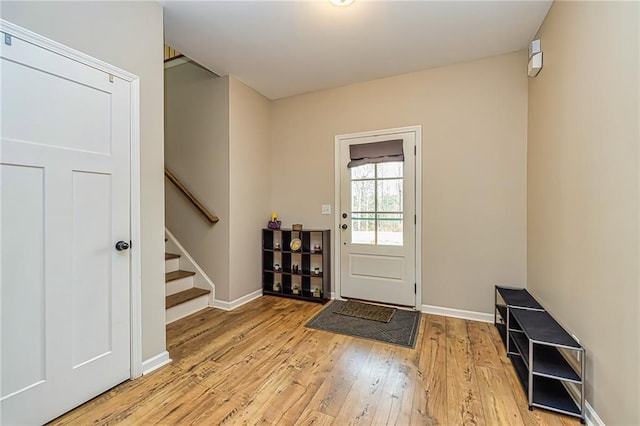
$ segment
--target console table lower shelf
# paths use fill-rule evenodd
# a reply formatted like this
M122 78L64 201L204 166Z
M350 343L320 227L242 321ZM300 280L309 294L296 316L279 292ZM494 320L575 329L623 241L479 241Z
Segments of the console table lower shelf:
M537 407L575 416L581 417L581 411L562 383L555 379L534 375L533 378L533 393L530 408ZM526 396L528 392L529 380L527 367L523 362L520 356L511 353L509 356L522 385Z

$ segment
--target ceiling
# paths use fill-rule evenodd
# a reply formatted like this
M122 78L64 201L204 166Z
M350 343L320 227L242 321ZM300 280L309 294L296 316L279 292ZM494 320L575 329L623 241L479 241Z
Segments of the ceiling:
M378 1L357 0L347 7L337 7L325 0L307 1L178 1L161 0L164 10L165 42L220 76L231 74L269 98L273 99L471 60L525 49L536 33L551 5L551 0L527 1Z

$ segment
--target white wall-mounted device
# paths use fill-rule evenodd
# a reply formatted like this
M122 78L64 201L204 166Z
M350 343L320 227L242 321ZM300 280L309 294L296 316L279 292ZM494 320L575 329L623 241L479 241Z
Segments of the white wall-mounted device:
M532 41L529 47L528 75L530 77L536 77L539 73L543 66L542 58L541 43L539 39Z
M529 47L529 53L528 57L530 58L534 55L541 52L541 43L540 39L538 39L532 41Z

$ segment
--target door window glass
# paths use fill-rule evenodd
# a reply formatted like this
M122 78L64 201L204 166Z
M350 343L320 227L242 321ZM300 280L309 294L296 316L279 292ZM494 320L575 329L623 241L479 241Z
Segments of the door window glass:
M352 180L351 185L351 197L352 201L351 206L351 211L361 213L371 213L375 212L375 180Z
M403 162L388 162L388 163L368 164L351 168L351 243L356 244L403 246Z

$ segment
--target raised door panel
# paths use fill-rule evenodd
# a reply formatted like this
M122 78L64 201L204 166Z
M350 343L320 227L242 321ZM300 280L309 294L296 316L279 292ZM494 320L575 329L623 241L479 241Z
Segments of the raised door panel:
M97 82L78 65L70 74L65 67L59 74L57 67L51 67L37 54L21 58L20 63L4 58L0 64L2 71L2 90L3 106L2 135L4 139L106 154L111 152L111 94L100 86L106 86L107 81ZM52 59L57 63L61 59L52 54L45 59ZM10 56L12 50L5 47L3 54Z
M2 398L18 394L23 391L38 385L46 380L46 350L44 244L44 176L42 168L4 164L0 168L0 180L2 187L1 205L2 255L1 292L2 296L1 307L2 338L1 353L1 382Z
M112 349L111 340L112 329L111 322L112 298L111 256L113 252L112 243L113 239L111 229L111 176L106 174L82 172L74 171L72 181L73 207L71 261L72 265L72 294L71 299L72 321L72 363L75 368L109 353Z

